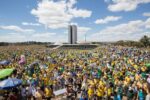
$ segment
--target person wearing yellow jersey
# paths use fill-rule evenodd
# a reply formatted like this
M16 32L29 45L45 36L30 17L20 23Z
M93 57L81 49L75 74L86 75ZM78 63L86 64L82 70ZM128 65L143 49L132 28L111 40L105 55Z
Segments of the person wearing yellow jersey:
M104 91L102 87L100 86L99 86L96 91L97 99L97 100L101 100L102 98L103 96L104 98Z
M50 79L49 78L48 85L51 86L53 85L53 81Z
M136 74L135 76L135 80L138 81L140 79L140 75Z
M40 88L38 86L36 93L35 91L35 96L36 100L42 100L42 94L40 92Z
M113 92L113 89L110 87L108 87L107 90L107 96L108 100L110 100L111 96Z
M100 79L99 84L100 86L104 85L104 84Z
M91 99L94 95L94 90L92 86L90 86L88 90L88 98Z
M44 84L47 85L48 85L49 80L48 77L45 77L44 80Z
M50 100L53 95L52 89L47 87L44 89L45 94L45 98L46 100Z
M135 69L138 69L138 66L134 64L135 65L133 65Z
M126 76L125 79L125 81L129 84L131 81L130 77L128 76Z
M147 69L147 68L143 66L142 68L141 66L141 69L144 73Z
M116 86L119 82L119 79L117 78L114 79L114 83Z

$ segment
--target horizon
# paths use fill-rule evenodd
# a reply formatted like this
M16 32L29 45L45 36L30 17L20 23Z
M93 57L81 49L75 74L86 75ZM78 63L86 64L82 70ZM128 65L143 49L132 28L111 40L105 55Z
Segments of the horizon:
M128 41L126 40L138 41L142 36L146 35L150 37L150 0L92 0L22 0L24 1L18 0L1 0L0 3L0 42L7 42L11 43L20 42L27 42L31 41L42 42L57 42L66 43L68 40L68 25L77 25L78 29L78 42L85 42L85 34L86 36L86 42L115 42L121 40Z

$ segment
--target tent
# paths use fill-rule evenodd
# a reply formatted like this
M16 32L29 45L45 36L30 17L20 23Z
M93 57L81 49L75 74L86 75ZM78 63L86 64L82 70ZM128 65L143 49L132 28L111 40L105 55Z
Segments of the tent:
M10 63L10 61L8 60L2 60L1 62L0 60L0 65L9 65Z
M150 67L150 63L148 63L144 65L147 67Z
M22 84L22 80L14 78L10 78L5 80L4 80L0 82L0 90L9 89L10 89Z
M7 69L4 69L0 70L0 79L4 78L8 76L12 73L14 69L9 69L11 68Z

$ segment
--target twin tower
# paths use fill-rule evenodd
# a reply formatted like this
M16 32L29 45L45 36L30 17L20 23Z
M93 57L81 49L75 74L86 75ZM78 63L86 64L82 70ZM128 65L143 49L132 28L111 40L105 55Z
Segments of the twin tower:
M77 44L77 26L75 25L69 25L68 28L68 43L71 44Z

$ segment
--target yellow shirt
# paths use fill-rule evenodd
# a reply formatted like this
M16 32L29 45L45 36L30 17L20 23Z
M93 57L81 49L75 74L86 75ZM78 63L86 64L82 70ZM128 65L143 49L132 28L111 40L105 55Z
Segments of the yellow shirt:
M44 84L47 85L48 85L48 78L44 78Z
M42 95L38 92L37 93L36 91L35 96L37 100L42 100Z
M90 97L94 94L94 90L90 88L88 90L88 96Z
M52 92L50 88L50 90L47 88L45 88L45 96L48 97L52 96Z
M138 69L138 66L136 65L133 66L135 67L133 68Z
M146 67L142 67L141 69L144 73L146 71Z
M49 80L49 85L53 85L53 81L51 80Z
M104 96L104 90L99 88L97 90L97 96L102 97Z
M135 79L136 81L140 79L140 76L139 75L135 75Z
M129 84L131 80L129 77L126 77L125 79Z
M112 88L108 88L107 91L107 95L110 96L111 96L112 92Z

